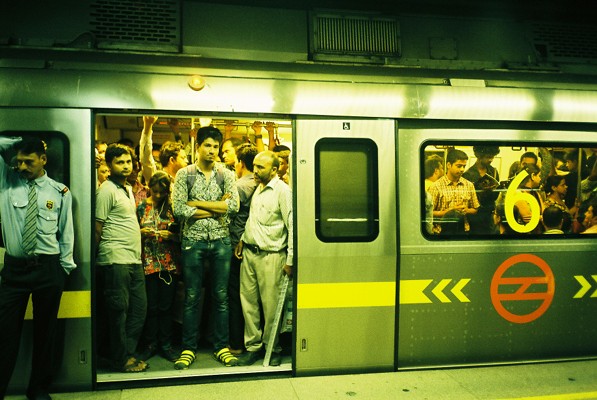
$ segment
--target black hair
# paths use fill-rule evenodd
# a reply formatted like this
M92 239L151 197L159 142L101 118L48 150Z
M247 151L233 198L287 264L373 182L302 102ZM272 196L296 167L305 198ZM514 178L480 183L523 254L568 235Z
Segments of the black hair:
M197 141L196 143L199 147L207 138L211 138L216 141L221 145L223 137L222 134L218 128L211 126L205 126L207 127L202 127L198 129L197 134Z
M520 187L524 186L532 177L532 175L536 175L540 173L541 169L535 164L528 164L522 169L527 172L528 175L523 179L519 186Z
M291 150L288 146L284 145L276 145L275 147L274 145L273 151L277 153L283 151L291 151Z
M25 154L30 154L34 153L38 155L38 156L45 155L47 146L45 142L39 138L29 137L25 137L22 141L17 143L14 147L16 151Z
M464 160L464 161L468 160L468 155L463 151L452 148L448 152L446 159L446 163L448 163L452 164L457 161L460 160Z
M495 157L496 155L500 153L500 148L497 146L473 146L473 151L476 157L479 158L485 156L491 156Z
M253 162L255 157L258 153L257 147L249 143L246 143L239 146L236 150L236 155L239 162L243 162L249 171L253 171Z
M178 142L167 141L161 146L160 150L159 158L160 164L164 167L166 167L171 157L177 158L180 152L183 148L182 144Z
M564 218L564 214L562 210L558 207L553 205L546 208L543 212L543 222L546 227L550 229L554 228L558 228L562 225Z
M522 160L525 158L533 158L535 161L535 165L538 161L538 158L536 154L532 152L526 152L522 154L520 158L520 162L522 163Z
M162 188L166 190L166 192L170 193L171 182L171 178L170 177L166 172L162 171L156 171L151 177L149 181L148 186L150 188L156 185L158 185Z
M548 195L552 193L553 193L553 191L552 187L556 186L556 187L560 184L562 180L565 180L564 176L556 175L550 175L552 176L548 176L545 182L544 189L546 194Z
M435 170L440 168L443 164L443 159L439 156L435 154L434 154L430 156L425 160L424 167L425 179L429 178L430 177L434 174Z
M105 157L106 162L109 166L115 157L119 157L125 154L129 154L133 160L134 156L132 149L128 146L123 144L117 143L113 143L108 146L106 150Z

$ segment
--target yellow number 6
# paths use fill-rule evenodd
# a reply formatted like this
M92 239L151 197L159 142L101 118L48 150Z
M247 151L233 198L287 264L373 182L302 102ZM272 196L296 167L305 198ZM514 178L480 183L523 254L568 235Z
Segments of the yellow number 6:
M540 220L540 206L536 198L530 194L525 192L521 192L517 190L521 182L529 175L523 169L515 178L508 187L505 199L505 211L506 219L510 227L515 231L521 233L528 233L535 229ZM530 205L531 211L531 219L527 225L519 224L514 215L514 210L515 204L520 201L525 201Z

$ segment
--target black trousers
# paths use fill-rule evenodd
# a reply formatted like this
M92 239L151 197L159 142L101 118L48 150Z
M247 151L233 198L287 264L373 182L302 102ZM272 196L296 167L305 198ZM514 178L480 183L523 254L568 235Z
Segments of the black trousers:
M53 375L57 369L54 350L57 321L57 316L67 274L60 264L59 255L44 255L29 259L15 258L5 254L4 267L1 273L0 292L0 398L4 397L16 363L20 342L25 313L30 295L33 303L33 348L31 373L27 393L35 394L41 392L47 392L52 381Z
M143 341L145 346L155 346L165 350L172 347L172 340L173 322L172 307L178 281L178 277L165 271L150 274L145 276L145 282L147 297L147 315L143 332Z

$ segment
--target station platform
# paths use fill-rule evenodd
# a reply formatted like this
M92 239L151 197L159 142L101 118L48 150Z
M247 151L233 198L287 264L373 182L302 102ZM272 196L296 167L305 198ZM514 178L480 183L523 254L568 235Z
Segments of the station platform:
M501 366L405 371L386 373L308 377L256 377L250 380L113 390L101 390L90 392L62 393L51 393L53 400L119 400L138 399L151 400L190 399L230 400L234 399L279 400L342 400L425 399L433 400L450 399L466 400L491 399L560 400L597 399L597 360L587 360ZM23 400L25 396L6 396L6 400Z

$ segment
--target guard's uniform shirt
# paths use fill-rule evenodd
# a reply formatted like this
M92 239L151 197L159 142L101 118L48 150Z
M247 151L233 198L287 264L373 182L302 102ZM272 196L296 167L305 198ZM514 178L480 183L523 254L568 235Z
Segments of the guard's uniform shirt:
M44 170L44 175L35 180L38 202L37 241L34 255L60 255L61 265L68 275L76 266L73 259L74 232L72 214L72 195L66 186L48 177ZM2 216L2 232L7 254L19 258L28 256L22 250L22 233L25 223L25 218L28 202L28 188L27 180L22 178L20 174L8 165L0 154L0 212ZM18 138L0 137L0 152L10 147L22 139Z

